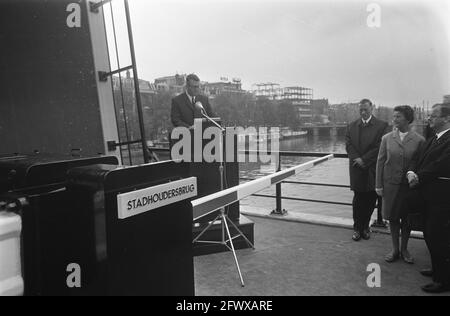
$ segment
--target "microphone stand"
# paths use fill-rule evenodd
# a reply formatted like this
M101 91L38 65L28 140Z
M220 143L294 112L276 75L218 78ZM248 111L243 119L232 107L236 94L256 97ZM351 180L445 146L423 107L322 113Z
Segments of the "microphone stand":
M241 236L242 236L249 246L253 249L255 249L253 245L239 228L229 218L225 211L225 207L220 208L220 214L211 222L208 225L193 241L193 243L202 243L217 244L222 245L228 248L233 254L236 266L240 279L242 287L246 286L245 285L240 268L235 249L233 242L233 240ZM201 112L203 117L212 123L221 130L220 145L219 151L220 161L219 169L220 175L220 188L222 192L224 189L224 163L223 142L224 132L227 130L224 128L206 114L204 109L202 107ZM201 236L212 227L217 220L221 220L221 234L222 238L221 241L212 241L200 240ZM236 230L238 234L232 237L230 232L230 228L228 222Z

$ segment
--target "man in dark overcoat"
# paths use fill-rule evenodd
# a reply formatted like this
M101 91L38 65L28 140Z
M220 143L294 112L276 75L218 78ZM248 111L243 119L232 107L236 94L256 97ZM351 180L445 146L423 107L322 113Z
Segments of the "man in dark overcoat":
M346 137L346 150L348 154L350 163L350 178L351 190L354 191L353 208L354 229L353 240L358 241L362 238L366 240L370 239L370 231L369 226L371 217L376 206L377 196L375 189L376 168L376 164L382 138L385 134L389 132L389 124L373 116L373 105L371 101L367 99L363 99L359 104L360 118L348 125Z

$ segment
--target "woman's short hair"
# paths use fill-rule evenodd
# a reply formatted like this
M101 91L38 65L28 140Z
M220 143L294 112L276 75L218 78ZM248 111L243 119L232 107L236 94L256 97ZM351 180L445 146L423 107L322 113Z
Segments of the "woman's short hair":
M415 119L415 114L414 110L411 106L407 105L401 105L403 106L398 106L394 108L394 111L402 113L406 120L411 124Z

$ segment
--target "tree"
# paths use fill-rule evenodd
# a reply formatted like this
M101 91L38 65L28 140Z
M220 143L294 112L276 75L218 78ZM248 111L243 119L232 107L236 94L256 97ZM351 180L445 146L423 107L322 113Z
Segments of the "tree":
M148 108L144 115L144 120L146 127L146 132L149 138L153 140L160 138L164 138L168 136L167 134L169 130L172 125L171 120L171 101L173 96L171 93L164 91L159 91L152 96L149 106L143 105L144 109Z
M393 117L393 108L386 107L382 106L381 106L376 109L375 113L374 113L377 118L383 120L387 122L391 122Z
M297 115L295 107L292 103L293 102L285 100L280 102L277 111L278 109L278 116L280 125L283 126L289 127L292 129L296 129L300 123Z
M240 94L234 93L221 93L214 98L211 102L214 110L217 115L222 118L224 125L229 126L245 126L249 125L249 122L254 122L255 103L251 94L245 93Z

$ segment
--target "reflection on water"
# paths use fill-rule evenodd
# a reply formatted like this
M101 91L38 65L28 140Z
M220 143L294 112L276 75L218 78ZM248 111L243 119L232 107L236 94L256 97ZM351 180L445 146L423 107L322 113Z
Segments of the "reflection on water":
M341 136L310 136L296 139L281 141L280 144L280 149L284 151L291 151L314 152L328 152L345 153L345 137Z
M345 137L341 136L310 136L280 141L280 151L293 151L308 152L345 153ZM275 160L271 163L264 164L260 163L240 163L240 177L249 178L256 178L276 172ZM311 160L316 158L310 157L282 157L282 168L285 169ZM132 152L132 160L133 164L143 163L142 152L140 145L133 145ZM123 161L125 165L132 165L129 161L129 154L128 150L122 150ZM159 158L163 160L170 159L169 155L165 155L159 152Z
M280 141L280 150L283 151L317 152L322 152L345 153L345 137L341 136L310 136L300 138ZM275 162L267 164L257 163L240 163L240 176L247 178L256 178L276 172ZM288 168L311 160L316 158L308 157L282 157L282 169Z

